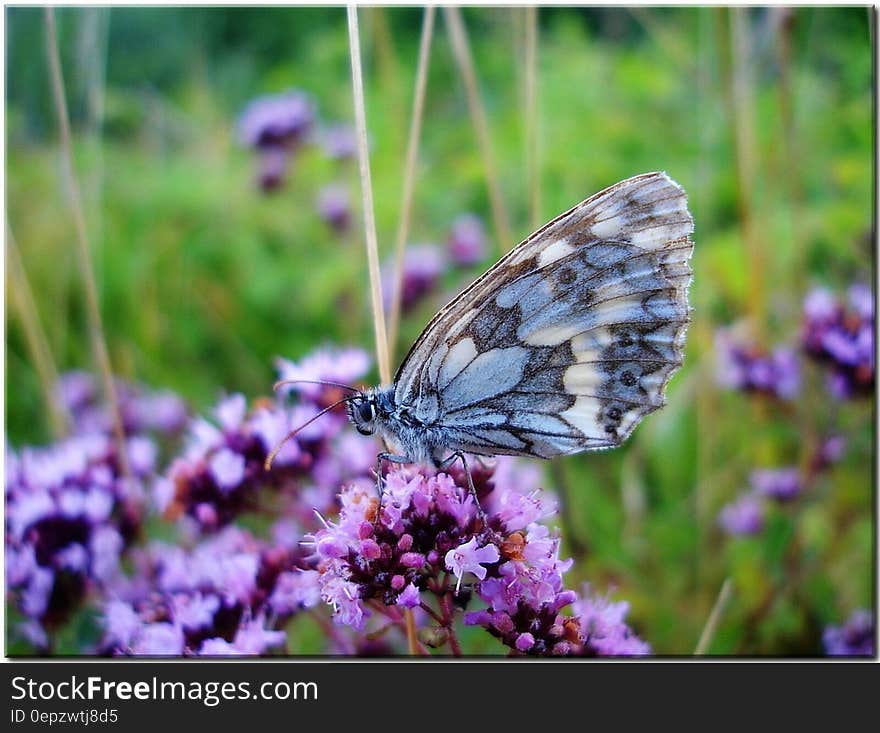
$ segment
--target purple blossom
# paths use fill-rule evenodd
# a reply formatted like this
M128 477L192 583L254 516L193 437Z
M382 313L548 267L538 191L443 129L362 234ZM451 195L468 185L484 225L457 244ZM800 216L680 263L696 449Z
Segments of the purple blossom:
M232 489L242 482L245 474L245 457L226 448L222 448L211 457L209 464L209 470L220 490L225 491Z
M405 312L410 310L428 294L434 291L442 274L446 269L446 263L443 253L437 246L430 244L409 245L405 251L400 284L394 281L394 269L391 262L385 264L382 269L382 287L385 306L386 310L390 309L392 294L400 287L401 310Z
M719 515L718 521L724 531L732 535L754 535L760 533L764 525L764 508L758 497L753 494L744 494L737 500L723 507Z
M203 642L198 653L202 656L250 656L266 654L270 649L285 645L286 635L284 631L269 629L265 628L265 620L261 617L243 623L236 633L232 642L228 642L222 638L212 638Z
M201 541L190 550L162 543L154 543L134 555L136 573L130 578L121 578L112 588L112 598L105 602L103 610L104 637L101 646L102 652L117 655L259 655L284 644L287 636L280 628L291 616L319 602L318 574L309 567L300 550L274 547L243 530L230 527Z
M719 384L731 389L768 395L781 399L793 399L800 391L800 366L794 351L785 347L779 347L769 354L763 352L753 346L735 341L730 331L723 328L716 333L715 344L718 363L716 376Z
M524 487L502 485L501 481L519 472L505 460L492 469L475 466L472 473L476 490L487 513L485 526L461 471L440 474L425 468L393 466L386 475L381 508L373 486L349 486L342 491L340 516L307 538L318 570L323 599L331 605L337 623L363 630L370 615L385 607L417 608L436 596L450 624L449 603L464 608L476 597L488 607L465 614L465 623L482 626L517 653L581 655L643 653L648 648L628 631L603 629L607 644L593 643L579 619L561 615L562 610L577 600L577 593L564 587L563 576L573 563L559 558L559 539L537 521L551 514L553 503L526 482ZM432 645L444 643L450 632L441 625L428 633ZM464 581L467 575L475 576L473 585Z
M798 498L803 490L803 483L798 469L794 467L779 469L761 469L753 471L750 478L750 482L757 495L773 499L782 502L788 502Z
M133 454L132 467L136 474L130 478L122 475L114 441L108 434L90 433L69 437L47 447L23 449L18 453L7 448L7 461L11 468L6 477L6 564L7 592L28 620L30 630L42 628L44 633L64 623L92 590L101 589L118 575L120 558L139 530L144 514L142 483L152 469L156 449L145 436L132 436L128 442ZM87 379L77 379L82 387Z
M341 233L347 231L350 227L352 218L351 203L348 188L339 184L331 184L322 188L318 195L317 206L321 219L336 232Z
M306 525L312 521L313 510L327 511L333 508L338 485L345 481L371 481L370 475L378 448L371 440L358 440L353 446L347 420L341 407L299 431L294 438L284 441L294 429L305 425L325 406L348 394L346 389L318 384L299 384L280 389L274 400L260 400L250 409L243 395L232 395L220 401L211 420L199 417L191 421L186 438L186 450L171 463L166 475L154 483L154 503L168 519L187 515L205 532L224 527L241 514L256 511L270 502L274 512L282 511ZM351 380L363 373L370 362L361 350L317 352L298 364L279 359L282 379L331 380ZM280 442L285 441L268 471L264 462Z
M486 235L482 219L472 214L464 214L455 219L452 225L448 239L448 249L451 260L458 266L469 266L480 262L486 257L487 251Z
M142 433L157 433L174 436L183 428L187 417L186 405L181 398L169 391L152 391L141 385L116 378L115 387L124 429L127 435ZM99 381L93 374L82 371L72 371L61 374L55 388L56 397L72 418L74 433L78 435L109 433L113 430L112 414L102 400L102 391Z
M256 182L261 191L268 194L281 188L285 182L291 158L291 154L289 150L283 147L266 147L258 150Z
M823 643L827 656L872 657L876 654L875 640L876 636L874 618L871 612L867 610L855 610L843 626L827 626L823 634Z
M347 160L355 157L357 153L357 140L355 130L353 126L346 124L338 124L332 126L325 130L321 138L322 143L325 154L330 158L336 160Z
M822 440L811 461L811 470L814 472L819 472L827 469L842 460L846 450L847 442L846 438L840 435L831 435Z
M579 600L574 603L572 609L575 616L580 621L580 634L585 645L591 649L598 656L608 657L627 656L640 656L650 654L650 646L635 635L624 620L629 610L629 604L625 601L613 603L606 597L591 595L588 585Z
M238 121L238 134L241 143L257 152L259 157L258 184L264 192L276 191L284 182L292 154L306 140L313 126L315 114L313 105L308 95L296 90L285 93L260 97L252 101L245 109Z
M496 563L500 557L497 547L490 543L482 547L477 547L477 537L472 537L468 542L448 551L445 557L446 568L453 572L457 579L456 592L458 592L464 574L470 572L482 581L486 577L487 569L482 565Z
M416 585L412 582L407 585L398 597L397 604L405 608L411 609L419 606L420 602L420 594Z
M355 348L347 349L323 349L316 351L297 362L292 362L282 358L275 360L279 375L279 380L331 381L350 385L365 376L370 367L370 359L365 351ZM282 394L287 394L294 390L322 406L328 405L347 394L333 387L305 383L292 386L284 386L278 391Z
M827 384L832 395L838 399L848 399L856 396L873 394L874 384L874 320L873 293L867 286L857 284L851 287L848 294L849 306L838 300L827 290L820 288L811 292L804 301L804 324L802 338L803 348L808 355L828 369Z
M313 125L315 114L313 104L307 95L297 90L292 90L288 92L256 98L248 104L238 121L239 138L242 144L255 149L280 148L293 149L303 142Z
M130 653L136 656L180 656L184 650L184 637L183 630L177 625L167 622L146 623L139 628L134 637L130 646Z
M365 600L376 597L388 606L413 602L415 597L411 585L418 591L424 590L430 578L439 578L445 571L444 558L448 553L473 539L481 524L472 496L448 474L437 474L413 467L396 467L387 474L381 511L374 485L349 485L342 492L339 518L311 535L309 539L319 571L323 599L333 606L335 620L342 624L361 627L366 617Z

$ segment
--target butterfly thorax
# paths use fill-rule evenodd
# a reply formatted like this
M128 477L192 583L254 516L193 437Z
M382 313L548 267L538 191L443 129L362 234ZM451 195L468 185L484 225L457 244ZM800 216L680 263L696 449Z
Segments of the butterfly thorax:
M443 458L445 443L441 430L438 426L422 421L409 406L397 404L395 397L395 386L373 388L355 397L348 403L348 415L350 420L361 434L368 435L374 434L387 443L390 449L398 455L414 462L435 464Z

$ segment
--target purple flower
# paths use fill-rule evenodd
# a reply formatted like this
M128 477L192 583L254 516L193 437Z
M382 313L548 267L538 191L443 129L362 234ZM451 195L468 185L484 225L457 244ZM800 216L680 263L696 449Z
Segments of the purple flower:
M284 631L265 629L265 619L257 618L251 621L246 622L238 629L232 642L228 642L221 638L214 638L206 640L198 651L201 656L245 656L262 655L272 648L285 645L286 635Z
M847 447L847 440L843 436L837 435L833 435L827 437L822 440L818 448L811 461L811 470L815 472L823 471L842 460Z
M860 318L865 321L873 321L874 317L874 295L871 289L867 286L863 284L853 284L848 291L848 296L851 307Z
M258 150L258 164L256 178L257 186L265 193L270 193L276 191L282 187L285 181L291 156L290 151L283 147L266 147Z
M307 138L313 126L315 114L313 105L307 94L294 90L285 93L257 98L247 106L238 121L238 134L242 144L257 151L259 157L258 184L265 193L275 190L283 184L291 155Z
M463 575L468 572L472 573L482 580L486 577L487 570L482 565L496 563L500 557L497 546L490 544L477 548L477 540L474 536L467 542L447 552L445 559L446 568L452 571L457 579L456 592L458 592Z
M873 657L875 653L875 625L873 616L869 610L856 610L843 626L827 626L823 634L823 642L827 656L864 656Z
M319 585L321 589L321 598L331 606L335 620L339 623L359 630L363 628L366 612L361 602L358 585L346 579L347 572L342 567L334 567L331 572L322 572L319 577Z
M260 97L250 102L242 114L238 122L239 137L243 145L256 149L277 148L293 148L302 143L313 126L315 114L313 104L307 95L297 90L293 90L285 93Z
M865 285L853 285L849 291L849 308L824 289L816 289L807 296L804 303L804 322L802 338L803 348L808 355L828 369L827 379L828 389L836 399L848 399L856 396L872 394L874 385L874 322L873 293Z
M133 640L140 630L143 624L139 616L129 603L118 600L111 600L106 605L104 610L103 623L105 630L105 638L110 645L126 648L130 647Z
M209 462L209 469L218 487L224 492L234 488L241 482L245 474L245 457L226 448L222 448L212 456Z
M325 154L330 158L336 160L343 160L354 158L357 152L357 141L355 129L351 125L345 124L338 124L326 129L321 138Z
M186 421L186 406L178 396L168 391L153 392L140 385L116 379L115 385L124 429L127 435L154 432L173 435L181 430ZM96 376L84 371L74 371L61 374L55 388L56 396L71 417L74 431L77 435L98 434L111 434L113 427L113 416L102 401L102 391Z
M764 525L764 509L759 499L754 494L744 494L737 500L723 507L719 515L718 521L723 530L729 534L736 535L754 535L760 533Z
M381 511L378 506L375 484L351 484L344 489L340 497L342 507L337 521L329 522L309 538L320 574L323 599L332 605L337 622L348 625L361 625L365 618L364 599L378 598L387 606L415 601L415 593L425 589L431 578L438 579L446 573L444 558L452 551L465 545L462 567L472 558L466 554L480 524L479 515L470 493L450 476L412 467L395 467L387 474ZM485 558L498 553L494 547L477 549L477 556Z
M180 627L168 622L147 623L139 629L132 642L130 650L133 655L140 656L180 656L184 650L184 636L183 631Z
M316 607L320 601L320 589L318 585L318 572L314 570L300 570L282 572L278 577L273 591L268 602L271 609L276 615L289 616L300 610Z
M592 650L596 655L606 657L629 656L638 656L650 654L650 646L636 636L624 621L629 609L629 604L624 601L613 603L606 597L591 595L587 586L581 598L572 605L573 613L580 623L579 632L584 644Z
M418 589L414 583L409 583L399 595L397 601L397 605L410 609L418 607L420 603L420 594Z
M750 478L750 483L758 495L784 502L791 501L799 496L803 489L803 485L800 474L797 468L792 467L781 469L761 469L753 471Z
M465 613L465 624L482 626L517 653L581 655L638 653L647 647L630 634L610 635L606 646L595 644L579 633L580 621L562 616L561 611L577 599L577 593L564 587L563 576L573 561L559 559L559 539L538 521L552 512L552 504L533 486L537 479L522 470L523 487L503 483L518 475L517 463L498 462L499 472L475 465L472 476L482 506L488 510L485 525L462 472L438 473L423 467L393 466L385 476L381 508L373 485L348 485L340 495L341 510L337 520L324 522L324 527L307 538L318 573L322 598L333 607L335 622L361 630L366 625L369 611L391 606L416 608L436 597L442 609L431 618L450 621L449 604L464 608L476 597L488 605L485 609ZM425 631L432 644L443 644L451 632L442 625ZM472 586L462 582L466 573L476 577Z
M370 359L365 351L355 348L347 349L322 349L314 352L295 363L282 358L275 360L279 375L279 380L331 381L350 385L365 375L370 367ZM335 388L321 385L303 383L293 386L283 386L279 391L284 395L294 390L321 406L325 406L347 394Z
M347 188L339 184L330 184L321 189L318 196L317 207L322 220L326 223L335 231L341 233L349 229L352 218L350 196Z
M83 371L70 371L60 375L54 391L56 397L68 411L75 413L91 405L98 398L97 382L90 373Z
M446 268L445 258L439 248L430 244L409 245L405 252L400 284L393 281L394 270L390 261L382 269L382 288L386 310L391 308L391 299L397 288L401 286L401 309L405 312L410 310L428 294L435 289L440 277Z
M316 571L310 569L300 550L272 546L242 530L230 527L202 541L190 550L156 542L134 556L135 575L128 579L120 579L113 587L113 598L105 603L103 611L104 635L100 651L112 654L159 654L163 655L202 654L258 655L283 644L287 636L279 628L293 615L318 603L320 590Z
M473 214L464 214L455 219L452 225L448 240L448 249L451 260L458 266L469 266L482 261L487 254L486 237L485 230L481 219Z
M312 522L313 510L326 511L333 508L338 484L347 481L374 481L370 476L378 449L374 442L362 439L351 445L352 435L342 407L307 425L322 409L350 392L334 385L304 383L281 388L274 400L261 399L253 410L242 395L226 396L214 410L214 421L203 418L192 419L186 438L186 448L154 486L154 502L169 520L184 515L195 521L202 531L212 531L225 526L245 512L259 511L269 503L274 513L282 512L306 525ZM364 372L370 363L364 351L352 350L318 351L297 364L279 359L279 366L283 379L350 381ZM281 448L268 470L265 464L268 456L281 444ZM306 426L293 438L285 440L294 429Z
M7 592L35 630L38 625L46 633L63 624L92 590L100 590L118 575L120 557L139 530L143 517L143 495L140 482L152 468L155 458L155 447L146 436L134 435L127 441L131 454L132 478L122 475L114 441L106 433L73 434L47 447L25 448L19 453L7 449L7 461L12 469L7 473L6 494L6 524Z
M791 349L780 347L769 354L763 353L755 347L735 341L730 331L723 328L716 333L715 343L718 362L716 376L719 384L731 389L768 395L781 399L791 399L797 395L800 389L800 366L795 354Z

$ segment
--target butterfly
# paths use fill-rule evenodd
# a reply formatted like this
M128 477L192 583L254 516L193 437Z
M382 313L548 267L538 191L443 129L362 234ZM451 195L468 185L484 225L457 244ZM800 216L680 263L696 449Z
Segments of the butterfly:
M626 179L594 195L549 222L508 253L435 315L401 362L392 384L355 392L344 400L350 421L361 434L378 436L392 449L377 457L377 481L381 462L430 463L439 469L460 458L470 482L465 455L550 457L619 446L645 416L664 405L666 384L681 362L689 314L693 222L684 190L662 171Z

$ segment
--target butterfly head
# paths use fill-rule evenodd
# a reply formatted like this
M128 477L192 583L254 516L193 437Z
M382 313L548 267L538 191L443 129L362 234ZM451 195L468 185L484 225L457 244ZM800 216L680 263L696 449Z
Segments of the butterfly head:
M381 423L386 419L393 408L391 401L390 390L386 392L378 389L370 389L365 392L361 392L348 399L346 406L348 417L359 433L363 435L371 435L375 433Z
M370 393L362 393L352 397L346 404L346 408L349 419L360 434L364 435L371 435L375 432L376 426L377 407L375 395Z

